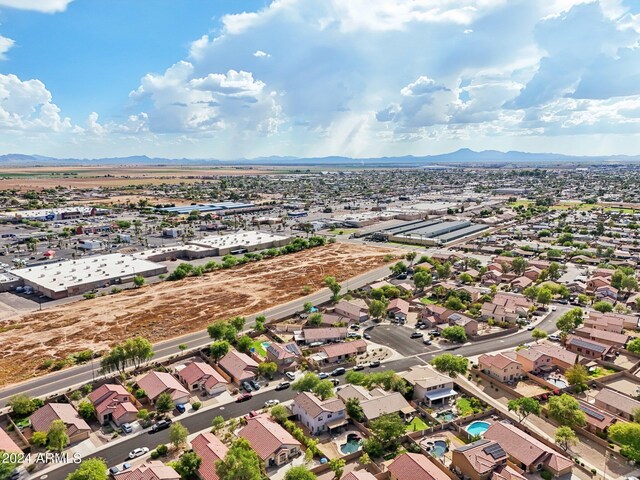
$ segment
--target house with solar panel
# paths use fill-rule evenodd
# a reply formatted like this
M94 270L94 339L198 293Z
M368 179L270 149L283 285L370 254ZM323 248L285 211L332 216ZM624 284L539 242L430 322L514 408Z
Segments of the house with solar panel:
M614 348L610 345L605 344L594 340L588 339L574 335L568 335L565 342L565 348L569 351L588 358L605 360L605 359L614 357Z
M592 433L599 435L605 434L608 428L617 421L617 418L613 415L593 405L578 399L580 409L585 413L586 424L585 428Z
M482 439L452 450L452 464L454 472L465 479L474 480L487 480L493 477L494 472L499 472L508 467L513 472L509 472L514 478L521 479L525 478L521 473L511 467L507 466L508 455L499 443L491 440Z

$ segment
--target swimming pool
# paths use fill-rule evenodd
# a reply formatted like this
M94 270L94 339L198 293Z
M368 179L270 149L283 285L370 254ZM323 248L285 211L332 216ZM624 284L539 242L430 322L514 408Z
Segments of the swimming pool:
M361 441L360 439L355 439L349 438L346 443L340 445L340 451L344 454L350 454L355 452L359 450Z
M430 452L433 457L439 458L441 457L445 454L447 450L447 446L446 442L441 440L434 441L434 445Z
M268 346L269 348L270 342L263 342L261 343L262 347L266 349Z
M470 435L475 436L482 436L486 432L490 425L488 422L480 421L474 421L468 426L467 426L466 430Z
M565 380L557 378L548 377L546 380L550 383L561 389L565 388L569 385L568 384Z
M442 412L436 414L435 418L441 422L446 423L451 421L455 418L455 414L450 410Z

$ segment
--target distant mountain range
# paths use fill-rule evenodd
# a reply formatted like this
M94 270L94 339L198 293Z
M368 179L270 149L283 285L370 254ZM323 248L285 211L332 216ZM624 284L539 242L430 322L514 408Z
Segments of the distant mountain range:
M323 166L360 167L412 167L459 164L495 165L502 166L508 165L565 164L624 164L640 162L640 155L629 156L625 155L597 156L575 156L550 153L531 153L515 151L502 152L493 150L475 151L466 148L449 153L436 155L365 158L356 158L337 156L302 158L287 156L276 156L231 160L205 159L177 159L140 156L97 158L93 159L69 158L56 158L37 155L11 154L0 155L0 167L35 167L105 165L153 165L158 166L163 165L172 166L176 165L217 167L224 166L281 166L285 167L308 166L319 167Z

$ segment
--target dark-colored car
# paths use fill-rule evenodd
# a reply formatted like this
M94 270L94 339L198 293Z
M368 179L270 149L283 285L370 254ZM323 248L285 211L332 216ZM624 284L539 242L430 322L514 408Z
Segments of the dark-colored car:
M335 376L339 376L345 374L346 372L345 368L341 367L338 367L331 372L331 375L335 377Z
M380 361L374 361L369 364L369 368L375 368L380 366Z
M252 398L252 394L250 393L243 393L245 394L241 394L236 398L236 402L243 402L248 400Z
M437 330L433 330L429 332L429 334L435 337L439 337L440 336L440 332Z
M171 419L165 419L155 423L151 428L151 432L156 432L169 428L172 422Z
M260 389L260 385L254 380L252 379L248 381L252 388L257 391Z
M180 404L176 405L176 410L180 413L184 413L186 412L186 408L185 404Z
M280 382L274 389L278 391L287 389L290 387L290 383L288 382Z
M250 383L246 381L245 381L241 383L243 389L248 393L252 392L252 387Z
M335 378L334 378L330 380L333 384L334 386L338 386L340 384L340 380L339 380Z

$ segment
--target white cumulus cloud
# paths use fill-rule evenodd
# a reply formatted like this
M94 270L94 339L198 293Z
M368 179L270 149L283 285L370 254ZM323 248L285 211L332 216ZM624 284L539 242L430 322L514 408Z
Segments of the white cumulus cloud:
M0 7L6 7L25 10L30 10L48 13L52 13L64 11L73 0L0 0Z

